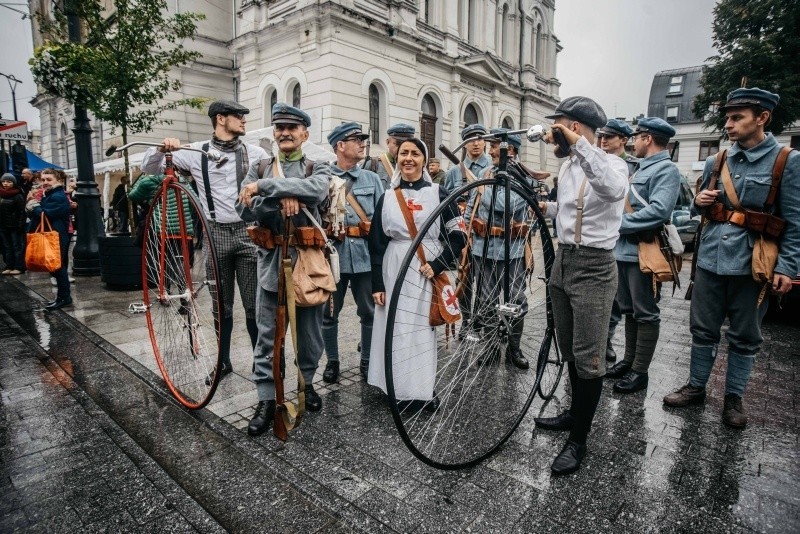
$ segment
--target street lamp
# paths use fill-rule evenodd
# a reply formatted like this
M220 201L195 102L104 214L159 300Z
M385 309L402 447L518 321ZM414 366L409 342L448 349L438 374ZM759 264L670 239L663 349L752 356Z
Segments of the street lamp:
M74 134L78 175L77 187L74 197L78 205L76 218L77 226L77 238L73 253L73 273L77 276L96 276L100 274L99 236L105 236L102 220L99 190L94 178L94 173L91 140L92 131L86 109L75 104ZM67 19L69 40L76 43L81 41L81 23L76 11L75 3L81 0L64 0L64 12Z

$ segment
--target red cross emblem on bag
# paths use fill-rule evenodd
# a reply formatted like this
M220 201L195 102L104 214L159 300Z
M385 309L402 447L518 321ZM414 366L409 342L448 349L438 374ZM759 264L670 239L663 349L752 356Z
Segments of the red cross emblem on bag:
M455 315L459 313L459 309L458 300L455 294L451 285L448 285L443 288L442 293L442 299L448 312L452 315Z
M407 205L410 211L421 211L423 210L423 206L414 199L407 199Z

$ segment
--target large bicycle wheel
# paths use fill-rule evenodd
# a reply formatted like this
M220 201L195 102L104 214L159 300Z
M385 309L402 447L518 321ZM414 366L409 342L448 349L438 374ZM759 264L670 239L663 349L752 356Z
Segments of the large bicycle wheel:
M551 399L559 383L563 369L563 363L555 336L552 331L548 333L550 339L545 343L543 343L537 361L537 373L539 377L538 382L537 390L540 396L543 400L547 400Z
M466 270L449 272L457 295L461 297L460 307L471 309L473 329L461 341L451 336L448 327L429 327L427 311L431 301L431 283L420 278L416 247L422 242L427 258L434 259L446 245L426 237L448 203L463 195L475 197L477 188L498 185L495 178L473 182L457 189L427 219L406 253L388 300L385 362L387 391L394 420L402 439L414 455L427 464L443 469L456 469L472 466L490 456L508 439L524 417L535 395L541 375L537 368L538 357L545 346L550 347L553 321L547 285L554 256L552 239L530 188L513 181L511 190L521 196L515 212L525 214L523 224L509 250L513 260L508 268L496 251L473 243ZM517 368L506 355L513 335L518 335L520 350L530 361L530 369ZM404 399L405 385L421 383L434 386L425 399ZM504 227L506 214L497 214L488 227ZM498 187L484 190L483 195L493 194ZM509 283L509 296L505 298L506 278ZM463 295L471 295L467 303Z
M205 217L196 197L188 187L176 182L170 182L160 189L147 214L143 242L143 283L147 322L155 358L168 388L178 401L188 408L197 409L206 405L212 397L219 381L219 323L216 319L221 301L221 291L214 244L210 237Z

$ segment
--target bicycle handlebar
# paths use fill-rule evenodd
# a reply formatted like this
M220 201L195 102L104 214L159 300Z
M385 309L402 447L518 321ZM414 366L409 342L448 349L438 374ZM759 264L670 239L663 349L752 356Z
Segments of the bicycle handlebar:
M110 156L116 152L121 152L126 149L135 146L143 146L163 148L165 144L161 143L149 142L132 142L125 145L118 147L111 145L105 153L106 156ZM223 159L222 154L215 150L204 151L201 149L194 148L189 146L181 146L176 150L186 150L200 153L205 155L212 161L217 162Z

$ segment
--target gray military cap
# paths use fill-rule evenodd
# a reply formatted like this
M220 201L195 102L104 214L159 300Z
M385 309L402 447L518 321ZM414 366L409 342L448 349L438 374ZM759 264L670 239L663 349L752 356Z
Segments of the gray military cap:
M219 114L225 115L232 114L249 114L250 110L238 103L231 100L218 100L211 103L208 110L208 116L213 117Z
M575 96L563 100L557 107L554 114L546 116L547 119L555 119L564 116L584 124L595 130L604 126L607 122L607 118L603 109L593 100L587 97Z

